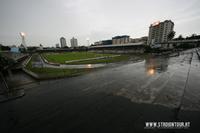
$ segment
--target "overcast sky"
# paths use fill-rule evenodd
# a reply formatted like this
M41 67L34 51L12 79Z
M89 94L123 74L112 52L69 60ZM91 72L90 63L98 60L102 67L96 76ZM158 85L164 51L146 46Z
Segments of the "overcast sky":
M175 24L176 35L182 34L183 36L190 35L193 33L200 34L200 0L0 0L0 43L7 45L19 45L21 42L19 32L23 31L27 34L26 39L27 45L39 45L40 43L46 46L55 46L56 43L59 43L59 38L63 36L66 38L68 47L70 45L69 41L73 36L78 39L79 45L87 45L86 39L89 39L91 44L92 42L104 39L111 39L112 36L121 35L129 35L134 38L148 35L148 28L151 23L158 20L162 21L166 19L171 19Z

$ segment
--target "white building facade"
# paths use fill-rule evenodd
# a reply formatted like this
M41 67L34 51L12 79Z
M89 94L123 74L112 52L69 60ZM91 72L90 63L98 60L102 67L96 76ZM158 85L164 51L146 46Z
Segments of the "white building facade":
M60 40L61 48L64 48L67 44L66 43L66 39L63 37L61 37Z
M154 24L151 24L149 28L148 43L146 44L151 45L163 43L166 43L168 40L168 34L173 31L174 27L174 23L170 20L166 20L162 22L159 22L159 21L152 23Z
M71 42L71 46L72 48L77 47L78 47L78 40L77 39L73 37L70 41Z

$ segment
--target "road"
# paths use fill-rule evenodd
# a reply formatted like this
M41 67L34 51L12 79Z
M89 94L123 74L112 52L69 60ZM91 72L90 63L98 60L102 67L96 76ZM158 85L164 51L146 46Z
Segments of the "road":
M67 133L71 132L78 133L82 132L103 133L111 132L118 133L149 132L178 132L182 131L187 132L194 132L199 130L200 122L200 63L195 50L188 50L175 57L149 57L140 62L131 62L106 68L84 75L76 77L39 82L41 83L29 86L24 86L26 91L26 96L12 101L0 104L0 127L1 131L15 133L28 133L32 132L37 133L47 132L58 133ZM179 121L190 122L191 124L189 129L165 130L144 129L144 123L149 121Z

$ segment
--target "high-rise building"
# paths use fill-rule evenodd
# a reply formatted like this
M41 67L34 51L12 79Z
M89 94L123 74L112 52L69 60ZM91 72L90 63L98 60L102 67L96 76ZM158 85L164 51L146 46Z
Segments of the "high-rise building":
M77 39L73 37L70 41L71 43L71 47L73 48L78 46L78 40Z
M168 41L168 34L173 31L174 25L174 23L170 20L166 20L163 22L158 22L160 21L155 22L152 24L151 24L149 28L148 43L147 43L148 45L164 43Z
M61 37L60 40L61 48L65 47L66 45L66 39L63 37Z

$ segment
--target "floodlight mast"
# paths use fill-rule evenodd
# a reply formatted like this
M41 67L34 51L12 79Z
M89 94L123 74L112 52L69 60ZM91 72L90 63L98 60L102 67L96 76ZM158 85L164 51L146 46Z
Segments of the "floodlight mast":
M27 46L25 42L25 38L26 34L24 32L20 32L21 40L22 38L22 43L21 43L24 47L27 51Z

